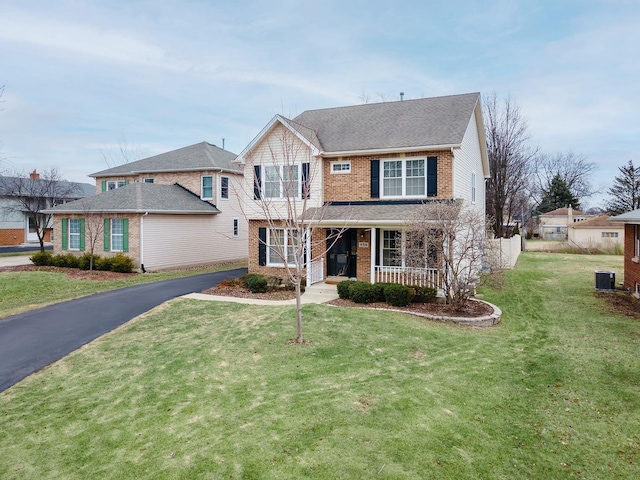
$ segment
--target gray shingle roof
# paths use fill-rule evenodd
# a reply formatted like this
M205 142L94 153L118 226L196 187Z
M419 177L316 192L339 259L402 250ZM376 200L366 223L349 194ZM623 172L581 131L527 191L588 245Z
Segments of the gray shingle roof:
M71 202L48 209L43 212L52 214L98 212L148 213L169 214L216 214L221 212L212 204L202 200L194 193L177 184L171 185L140 183L134 183L90 197Z
M20 193L15 191L15 186L23 185L25 192L39 192L39 187L30 185L31 183L44 182L44 180L16 177L0 176L0 195L7 196L15 196ZM61 181L59 182L60 187L59 191L64 192L70 191L71 193L67 198L80 198L95 195L96 191L95 185L87 183Z
M611 221L618 222L631 223L633 224L640 223L640 208L632 211L617 215L609 218Z
M310 208L305 213L305 220L311 223L315 223L313 219L318 219L316 223L331 225L350 224L379 225L388 224L401 225L414 216L428 211L423 203L408 204L404 203L396 203L382 204L373 202L369 204L343 205L329 205L319 208Z
M306 111L291 120L290 124L311 142L325 152L335 152L448 145L460 145L480 97L478 92L458 95L332 108Z
M109 176L157 172L193 171L209 169L220 169L231 172L241 173L237 164L232 163L238 155L205 142L200 143L125 164L91 174L90 177L105 177Z

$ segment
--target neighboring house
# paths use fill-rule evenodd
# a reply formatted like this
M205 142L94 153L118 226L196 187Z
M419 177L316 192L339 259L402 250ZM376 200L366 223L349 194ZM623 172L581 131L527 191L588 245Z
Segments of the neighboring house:
M640 209L611 217L611 221L624 225L624 279L623 286L633 293L636 297L640 297Z
M276 115L238 157L237 161L244 166L246 211L249 219L249 271L283 276L283 260L275 253L279 242L289 245L297 241L289 232L267 218L261 206L267 203L284 218L289 215L286 191L307 210L292 213L305 218L315 240L325 238L336 229L345 229L339 239L322 259L317 251L307 254L308 283L334 276L343 276L371 282L420 283L440 287L441 271L437 268L409 267L397 255L399 243L403 241L405 221L425 202L459 199L485 214L485 180L489 175L480 94L468 94L306 111L293 119Z
M597 217L574 223L568 227L568 242L570 246L576 246L582 248L611 248L620 245L624 245L624 225L618 222L613 222L608 215L602 215Z
M568 240L568 227L594 217L578 210L574 210L570 204L567 208L561 208L542 214L538 215L538 225L537 225L539 237L546 240Z
M36 222L33 216L29 214L25 207L25 201L32 202L37 207L29 209L32 213L38 209L43 210L54 205L93 195L95 188L92 184L62 181L56 182L49 180L41 179L39 174L35 170L26 178L18 177L0 176L0 246L8 246L31 242L35 243L39 241L35 223L44 227L44 242L51 242L51 223L49 218L42 217Z
M95 173L97 195L90 199L74 202L47 210L54 214L54 231L61 233L55 236L54 253L69 252L88 252L91 238L97 239L94 252L102 256L110 256L122 252L133 258L136 265L145 270L156 270L247 259L247 224L242 212L238 195L242 184L242 172L233 162L237 155L205 142L193 145Z

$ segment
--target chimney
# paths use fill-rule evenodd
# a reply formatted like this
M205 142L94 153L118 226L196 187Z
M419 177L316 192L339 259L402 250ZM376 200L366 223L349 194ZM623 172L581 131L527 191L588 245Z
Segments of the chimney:
M35 180L39 179L40 177L39 172L38 174L35 168L34 171L29 174L29 178Z
M567 215L568 219L567 221L568 225L571 225L573 222L573 212L571 204L569 204L567 211Z

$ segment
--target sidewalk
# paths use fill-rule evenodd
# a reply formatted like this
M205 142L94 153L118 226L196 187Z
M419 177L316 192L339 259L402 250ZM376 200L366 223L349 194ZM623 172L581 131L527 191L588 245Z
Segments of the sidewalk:
M19 256L14 256L0 257L0 267L5 267L23 265L31 265L32 263L30 259L29 260L30 255L21 255Z
M191 293L182 297L192 299L210 301L217 301L238 303L258 305L296 305L296 299L284 300L269 300L212 295L197 293ZM302 304L321 304L338 298L337 289L336 285L320 282L306 288L301 298Z

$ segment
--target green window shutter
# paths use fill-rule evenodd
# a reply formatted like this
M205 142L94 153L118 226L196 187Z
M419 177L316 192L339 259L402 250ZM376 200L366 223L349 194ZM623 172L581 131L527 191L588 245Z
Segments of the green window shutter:
M84 251L85 249L85 219L81 218L79 222L80 231L79 246L80 251Z
M129 183L129 180L125 180L124 183L126 185L130 184Z
M68 219L66 218L62 218L61 221L61 232L62 250L68 250Z
M129 249L129 242L128 235L129 231L128 226L128 219L124 218L126 219L123 219L123 251L128 253Z
M107 184L106 180L103 180L101 183L101 188L102 192L105 192L107 188Z
M110 252L110 219L106 218L104 219L103 236L104 251L108 252L109 250Z

